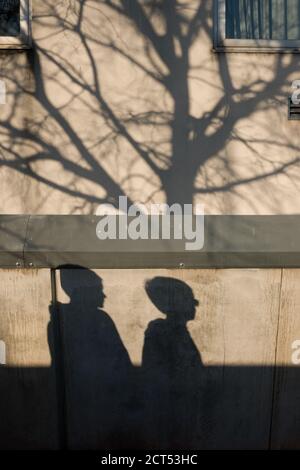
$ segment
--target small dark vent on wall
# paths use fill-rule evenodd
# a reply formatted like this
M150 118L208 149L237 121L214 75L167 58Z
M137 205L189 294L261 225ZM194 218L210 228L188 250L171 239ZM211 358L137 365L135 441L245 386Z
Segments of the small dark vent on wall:
M300 104L294 104L290 96L288 99L288 119L291 120L300 120Z

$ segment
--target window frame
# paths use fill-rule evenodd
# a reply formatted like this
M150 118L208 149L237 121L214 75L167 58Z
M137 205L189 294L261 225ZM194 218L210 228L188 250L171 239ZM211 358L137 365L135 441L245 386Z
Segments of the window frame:
M31 37L31 32L32 10L32 4L31 0L20 0L20 34L17 36L0 36L0 49L28 49L32 46Z
M214 50L217 52L262 52L273 53L279 52L300 53L300 40L277 40L255 39L230 39L226 38L226 0L214 0Z

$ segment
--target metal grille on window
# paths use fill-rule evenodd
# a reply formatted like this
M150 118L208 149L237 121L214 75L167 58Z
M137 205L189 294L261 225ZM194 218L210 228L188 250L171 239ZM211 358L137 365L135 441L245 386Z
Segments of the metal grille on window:
M279 40L300 40L300 0L226 0L226 38L231 39L252 39Z

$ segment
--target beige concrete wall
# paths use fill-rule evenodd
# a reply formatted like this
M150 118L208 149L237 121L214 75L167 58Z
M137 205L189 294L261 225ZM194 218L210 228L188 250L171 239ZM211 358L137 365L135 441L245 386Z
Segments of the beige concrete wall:
M299 365L293 364L293 342L300 339L297 291L299 270L261 269L233 269L225 270L66 270L57 273L57 303L53 305L49 270L17 271L1 270L0 275L0 340L6 347L6 365L0 365L0 448L56 448L66 442L69 448L231 448L299 448L300 434Z
M299 123L287 121L287 97L290 92L292 80L299 78L299 54L217 54L212 51L212 1L190 0L163 3L166 9L159 12L151 7L151 2L140 2L144 8L138 9L133 1L111 1L47 0L42 2L33 1L33 50L26 53L0 51L0 78L6 82L8 91L7 104L0 107L0 143L1 147L0 188L2 213L95 213L100 204L116 201L120 194L127 194L133 201L148 202L203 202L209 214L274 214L299 212ZM177 17L172 10L172 3L176 4Z
M54 449L58 447L59 436L58 429L58 403L56 389L56 381L54 368L51 363L51 358L48 341L51 341L51 334L46 333L49 320L49 304L51 296L50 274L48 270L17 271L1 270L0 275L0 338L5 347L5 364L0 365L0 449Z

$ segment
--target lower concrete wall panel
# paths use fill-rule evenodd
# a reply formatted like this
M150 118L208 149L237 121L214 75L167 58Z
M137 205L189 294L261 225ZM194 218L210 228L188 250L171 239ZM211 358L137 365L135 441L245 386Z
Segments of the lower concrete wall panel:
M274 404L272 434L272 447L276 449L287 449L300 448L300 314L300 270L293 269L283 271L282 291L281 300L280 316L276 358L276 374L274 386Z
M158 270L112 270L62 269L50 277L50 270L0 271L0 342L5 343L5 353L0 347L0 358L5 364L0 365L0 448L32 448L111 449L115 448L192 449L231 448L229 449L300 448L300 405L299 394L300 370L292 362L292 342L300 338L298 286L299 270L264 269Z
M2 344L2 354L0 368L0 449L54 449L59 447L58 432L56 384L54 368L51 363L48 342L51 338L52 334L49 329L49 304L51 297L50 275L49 270L11 270L0 270L0 340Z

